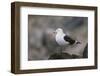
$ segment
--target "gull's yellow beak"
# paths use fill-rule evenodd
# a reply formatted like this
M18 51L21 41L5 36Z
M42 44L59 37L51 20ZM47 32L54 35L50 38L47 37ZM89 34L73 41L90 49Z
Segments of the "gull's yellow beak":
M52 32L55 34L57 34L57 32L55 31Z

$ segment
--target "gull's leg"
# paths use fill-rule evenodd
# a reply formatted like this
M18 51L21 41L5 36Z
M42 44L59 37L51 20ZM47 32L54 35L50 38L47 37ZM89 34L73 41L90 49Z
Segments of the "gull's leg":
M63 53L64 47L61 47L61 49L60 53Z

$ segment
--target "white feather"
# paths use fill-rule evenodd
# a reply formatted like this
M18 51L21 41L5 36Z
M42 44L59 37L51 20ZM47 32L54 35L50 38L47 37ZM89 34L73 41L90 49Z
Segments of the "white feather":
M64 39L64 36L67 34L64 34L62 29L60 28L59 27L56 31L57 35L56 33L56 38L55 38L57 43L62 46L70 44L68 43L70 42L66 42Z

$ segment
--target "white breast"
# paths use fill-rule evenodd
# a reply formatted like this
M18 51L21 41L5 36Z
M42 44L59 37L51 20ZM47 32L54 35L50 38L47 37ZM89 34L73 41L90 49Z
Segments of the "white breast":
M66 42L64 39L65 34L63 33L57 33L56 36L56 41L60 46L64 46L69 44L69 42Z

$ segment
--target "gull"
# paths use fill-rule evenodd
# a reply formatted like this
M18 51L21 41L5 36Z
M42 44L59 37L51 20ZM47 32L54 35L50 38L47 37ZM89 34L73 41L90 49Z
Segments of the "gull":
M69 45L80 44L81 42L76 41L78 40L73 39L67 34L65 34L61 28L58 28L58 30L57 28L55 32L54 30L54 35L56 43L58 44L57 47L58 45L60 50L58 51L55 52L57 53L53 53L49 58L50 59L67 59L78 58L78 56L73 54L72 55L63 51L64 49L65 51L66 46Z
M66 34L65 34L61 28L57 28L59 29L56 29L55 33L56 33L55 39L58 45L63 46L76 44L80 44L80 42L78 42L78 41L73 39Z

